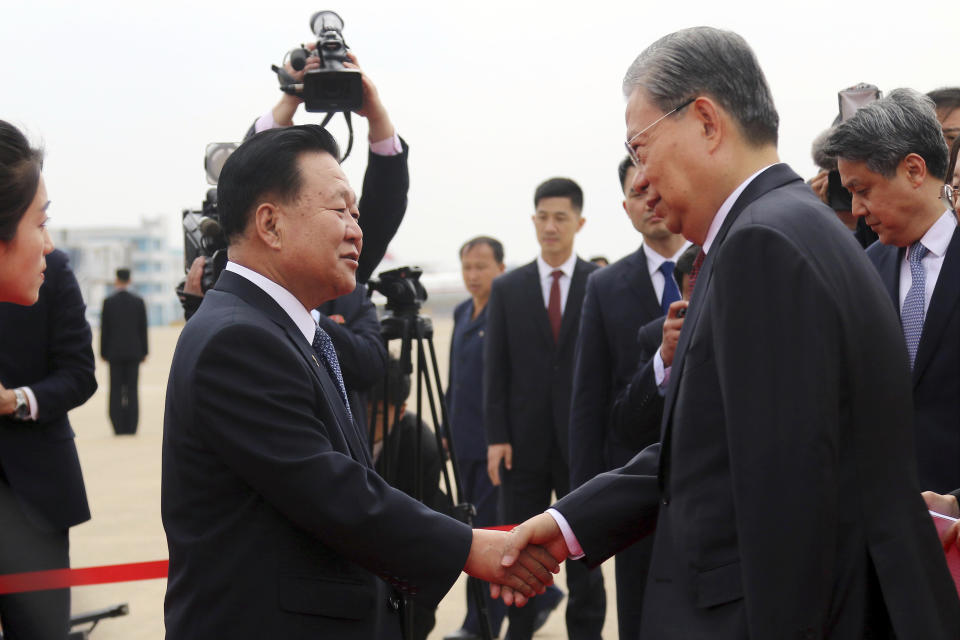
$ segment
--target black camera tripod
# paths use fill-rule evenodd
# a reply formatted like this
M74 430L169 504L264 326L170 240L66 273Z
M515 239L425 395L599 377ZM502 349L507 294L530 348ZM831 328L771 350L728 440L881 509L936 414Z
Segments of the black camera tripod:
M423 501L423 488L420 483L422 465L421 446L424 429L421 409L425 390L439 452L444 450L439 426L448 425L445 402L433 339L433 325L431 319L419 313L420 306L426 298L426 292L418 280L420 273L418 269L401 268L381 275L381 281L369 281L370 292L377 290L387 296L387 314L381 320L381 334L389 351L390 341L400 339L401 345L399 361L402 373L413 373L413 352L416 348L416 364L415 411L417 418L417 431L413 462L417 484L414 498ZM453 433L446 434L453 478L452 483L446 465L441 464L441 471L447 495L455 498L452 517L471 526L476 512L474 505L465 500L453 440ZM492 640L493 636L483 591L485 586L480 579L468 577L468 592L478 609L481 638ZM413 638L414 609L410 598L405 596L404 636L409 640ZM373 447L377 417L376 412L370 416L369 441ZM384 410L382 420L382 433L385 441L388 433L388 412ZM382 407L389 406L389 390L385 379ZM389 476L390 465L399 461L383 459L384 476ZM399 416L400 406L395 406L395 416ZM429 351L429 367L425 346L425 341ZM386 455L387 447L383 447L381 456Z

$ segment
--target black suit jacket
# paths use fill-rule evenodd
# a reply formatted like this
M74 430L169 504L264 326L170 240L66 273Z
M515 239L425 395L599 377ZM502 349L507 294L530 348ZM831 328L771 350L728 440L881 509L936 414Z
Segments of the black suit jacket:
M657 526L643 615L643 638L841 638L890 637L890 625L899 638L960 638L960 604L916 481L909 374L899 326L882 285L864 253L833 215L787 165L774 165L749 184L725 220L699 274L674 361L666 399L661 442L644 450L626 468L599 476L557 504L594 564Z
M662 343L664 316L660 316L641 327L637 333L637 342L639 353L637 366L628 384L622 389L614 400L610 418L610 428L612 433L628 447L635 447L637 451L659 440L664 401L656 382L653 359Z
M484 424L488 444L507 443L512 444L514 468L540 469L548 468L552 441L558 446L565 463L569 464L569 423L574 353L587 277L598 266L577 258L564 310L558 341L554 341L543 297L536 260L494 280L488 307L487 333L484 355Z
M644 447L656 441L660 430L653 431L647 441L628 446L611 427L611 406L635 370L641 355L636 332L647 322L663 315L649 274L644 249L640 249L605 268L591 273L587 283L576 350L570 421L570 469L571 487L579 486L597 474L623 465Z
M83 404L96 390L91 330L85 318L85 306L80 289L65 253L57 249L46 257L47 267L37 303L29 307L0 302L0 381L6 389L29 386L36 396L38 407L37 421L20 422L5 416L0 418L0 470L30 516L41 515L38 526L64 529L89 519L90 515L72 428L68 419L67 411Z
M120 289L104 299L101 317L100 355L105 360L115 362L140 362L148 355L146 308L143 299L130 291Z
M231 272L224 272L181 334L173 360L167 394L163 449L162 514L171 556L165 610L166 630L170 638L399 638L399 618L388 615L388 600L379 576L434 607L460 574L470 548L471 532L467 526L433 512L387 484L374 470L362 435L348 419L336 387L305 338L286 313L259 287Z
M960 487L960 227L953 233L925 319L912 376L918 468L921 489L944 493ZM903 258L903 249L875 242L866 253L879 272L899 315L899 296L900 264Z

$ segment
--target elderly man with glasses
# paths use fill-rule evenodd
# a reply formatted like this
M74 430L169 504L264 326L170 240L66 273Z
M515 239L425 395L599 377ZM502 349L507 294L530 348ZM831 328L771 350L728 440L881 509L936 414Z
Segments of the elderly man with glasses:
M625 78L627 140L638 165L637 180L648 180L651 200L672 230L701 246L689 309L672 364L660 381L665 401L660 443L648 447L622 469L599 476L512 532L515 550L532 541L546 544L555 557L581 557L592 567L649 533L655 535L640 637L659 640L701 638L960 638L960 603L917 485L908 364L894 307L865 254L833 214L777 155L778 117L764 76L748 44L736 34L702 26L668 35L642 52Z

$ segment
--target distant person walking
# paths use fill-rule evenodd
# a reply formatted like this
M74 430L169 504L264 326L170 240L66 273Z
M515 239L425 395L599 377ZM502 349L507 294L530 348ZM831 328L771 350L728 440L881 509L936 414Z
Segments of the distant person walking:
M130 282L130 269L122 268L116 271L115 292L104 300L101 317L101 340L100 349L101 357L110 364L109 414L116 435L132 435L136 433L138 421L138 373L140 364L148 355L146 307L142 298L128 290Z

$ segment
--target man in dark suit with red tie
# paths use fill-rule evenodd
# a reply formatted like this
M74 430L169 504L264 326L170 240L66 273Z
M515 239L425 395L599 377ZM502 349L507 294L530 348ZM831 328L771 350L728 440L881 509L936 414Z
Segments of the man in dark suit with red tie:
M354 289L362 236L355 196L339 165L339 149L331 135L314 124L262 132L241 145L225 163L218 186L221 223L229 243L227 267L180 335L171 367L164 419L161 512L171 558L164 610L167 636L181 640L223 638L346 639L400 639L403 595L433 608L464 569L483 580L506 580L534 595L530 582L549 583L550 577L531 555L526 570L507 575L499 563L506 533L472 529L434 511L390 486L375 472L365 438L355 424L332 339L313 319L309 310ZM557 565L541 555L549 570Z
M627 145L669 227L703 248L695 263L693 293L670 370L658 381L666 393L661 438L621 469L596 477L511 533L518 549L530 541L548 544L555 557L581 557L591 567L645 535L655 535L640 636L644 640L826 638L914 638L954 640L960 636L960 603L917 483L909 367L896 314L872 264L853 237L796 173L777 159L778 117L767 82L750 47L738 34L699 26L667 35L641 52L625 76Z
M494 280L487 312L487 332L484 350L484 423L488 447L487 466L493 485L501 485L502 517L506 523L518 523L549 506L552 492L563 497L569 490L569 417L572 388L574 354L587 276L598 267L575 256L574 237L584 223L582 190L573 180L555 177L542 183L535 192L533 221L541 251L536 260ZM567 563L567 579L570 592L566 615L568 635L571 639L599 638L605 615L605 597L600 570L587 572L582 565ZM525 640L532 636L535 614L533 606L509 611L509 640Z
M836 127L826 141L825 152L837 157L842 181L852 194L852 212L879 234L879 241L868 248L867 255L877 269L899 314L912 370L915 432L920 488L941 493L960 488L960 232L954 212L937 197L946 178L947 150L932 100L914 91L900 89L858 111L853 117Z

